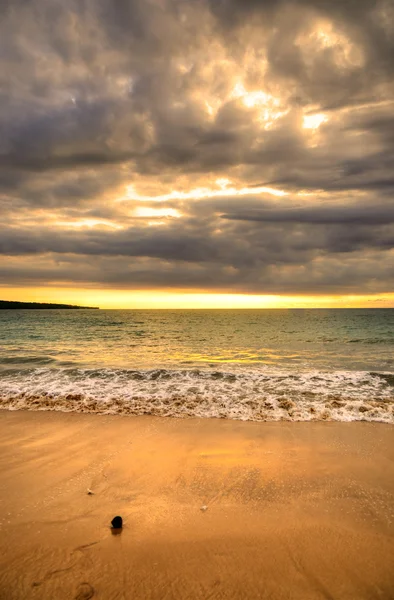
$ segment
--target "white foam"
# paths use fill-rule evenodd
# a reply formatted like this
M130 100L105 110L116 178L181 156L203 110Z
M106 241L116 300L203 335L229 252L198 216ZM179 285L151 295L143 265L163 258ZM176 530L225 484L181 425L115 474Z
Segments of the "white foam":
M151 415L181 417L225 418L258 421L271 421L284 420L297 421L326 420L347 421L362 420L394 423L394 390L389 380L382 375L363 372L339 371L328 372L316 371L293 371L275 368L262 367L257 369L240 369L234 372L224 372L209 370L164 370L135 371L120 369L56 369L42 368L23 371L7 371L1 376L0 407L9 409L52 410L112 414Z

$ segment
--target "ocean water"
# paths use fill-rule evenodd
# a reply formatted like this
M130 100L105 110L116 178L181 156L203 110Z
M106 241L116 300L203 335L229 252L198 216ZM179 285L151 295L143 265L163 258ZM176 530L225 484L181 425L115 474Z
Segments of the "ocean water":
M332 309L328 310L123 310L0 310L0 407L9 409L52 410L118 414L219 418L266 421L277 420L332 420L343 421L364 420L394 423L394 309Z

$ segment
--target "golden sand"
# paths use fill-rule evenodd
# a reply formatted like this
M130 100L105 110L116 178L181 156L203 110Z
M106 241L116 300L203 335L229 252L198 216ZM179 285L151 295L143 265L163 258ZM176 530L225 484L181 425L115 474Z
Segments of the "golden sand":
M394 599L394 427L369 423L245 423L236 421L107 416L37 412L0 412L0 598L6 600L83 600L88 598L112 600L352 599ZM109 526L114 515L122 515L125 527L115 536Z

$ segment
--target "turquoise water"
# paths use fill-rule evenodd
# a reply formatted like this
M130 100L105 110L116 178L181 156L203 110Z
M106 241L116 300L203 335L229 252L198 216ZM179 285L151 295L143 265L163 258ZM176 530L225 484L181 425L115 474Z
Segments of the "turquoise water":
M394 395L394 309L333 309L329 310L176 310L172 311L6 310L0 311L0 394L3 407L69 410L139 414L144 413L179 416L201 416L269 420L281 418L300 420L320 418L346 420L363 419L393 422L392 404Z

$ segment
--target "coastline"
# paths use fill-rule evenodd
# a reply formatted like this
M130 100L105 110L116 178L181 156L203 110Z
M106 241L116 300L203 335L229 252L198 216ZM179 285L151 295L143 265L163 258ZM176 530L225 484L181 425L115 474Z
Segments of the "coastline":
M392 559L394 552L394 454L393 431L389 424L358 422L249 422L213 419L176 419L147 416L136 417L50 412L0 411L0 516L1 542L0 597L8 600L90 598L176 599L295 598L392 598L394 594ZM118 513L125 518L121 535L111 535L110 520Z

